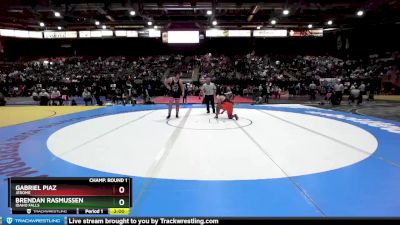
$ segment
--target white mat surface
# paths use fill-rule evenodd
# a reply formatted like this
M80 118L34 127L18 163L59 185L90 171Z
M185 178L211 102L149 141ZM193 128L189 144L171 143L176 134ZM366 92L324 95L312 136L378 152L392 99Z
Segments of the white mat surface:
M181 118L165 122L166 110L144 111L112 115L88 120L71 125L57 131L47 141L48 148L55 156L77 165L101 171L134 176L192 180L244 180L277 178L310 174L333 170L354 164L366 158L376 150L378 143L374 136L362 129L352 125L334 120L320 117L288 112L250 109L238 109L234 112L242 118L237 122L227 119L225 114L217 121L209 114L205 114L203 109L192 108L185 122L184 114L190 109L181 109Z

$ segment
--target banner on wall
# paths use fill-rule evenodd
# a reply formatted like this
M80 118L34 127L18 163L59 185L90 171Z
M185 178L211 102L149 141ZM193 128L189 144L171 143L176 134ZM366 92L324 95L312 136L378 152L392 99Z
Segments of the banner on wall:
M251 37L251 31L249 30L226 30L212 29L208 29L210 30L206 30L206 37Z
M292 37L323 37L323 29L313 29L311 30L290 30L289 32L289 36Z
M152 29L145 29L147 30L142 30L138 31L138 37L147 38L160 38L161 36L161 32L160 30Z
M228 37L251 37L251 31L249 30L228 30Z
M118 37L138 37L138 32L133 30L115 30L115 36Z
M209 29L211 30L206 30L206 37L228 37L228 32L224 30L214 29Z
M254 30L253 32L253 36L256 37L287 37L288 33L286 29L276 30L278 29L267 29L263 30Z
M65 31L67 32L61 31L45 31L43 34L45 39L57 39L62 38L60 39L67 38L77 38L77 32L75 31Z

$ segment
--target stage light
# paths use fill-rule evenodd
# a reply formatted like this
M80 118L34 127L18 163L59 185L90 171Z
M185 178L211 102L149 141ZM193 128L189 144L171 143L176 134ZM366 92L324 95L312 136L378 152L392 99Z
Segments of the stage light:
M212 23L212 25L216 26L218 24L216 20L215 19Z
M56 17L60 17L62 15L60 13L56 11L55 13L54 11L54 16Z
M284 11L283 9L283 15L288 15L289 14L289 10L285 9Z
M357 12L357 16L363 16L364 15L364 11L360 10Z
M136 12L133 10L131 10L130 13L131 16L135 16Z
M276 24L276 20L271 20L271 24L274 25Z
M207 10L207 15L212 15L212 11L211 10Z

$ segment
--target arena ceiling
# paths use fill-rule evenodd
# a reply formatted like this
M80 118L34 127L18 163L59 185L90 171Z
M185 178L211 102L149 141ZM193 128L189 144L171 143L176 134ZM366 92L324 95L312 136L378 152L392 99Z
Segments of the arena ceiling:
M255 29L259 27L295 28L308 27L310 23L315 27L324 27L349 28L363 25L400 23L400 0L321 0L307 1L303 0L237 1L231 0L169 1L145 0L141 1L125 0L111 0L105 1L93 0L0 0L0 26L9 28L41 30L46 29L50 30L59 29L68 30L91 29L100 28L104 25L112 29L142 29L156 26L161 29L206 29L214 27L230 29ZM361 16L356 15L360 9L365 13ZM285 9L290 10L287 15L282 14ZM272 19L276 21L275 25L271 24ZM328 24L328 20L332 20L332 25ZM217 21L217 25L212 25L213 21ZM40 27L40 22L44 23Z

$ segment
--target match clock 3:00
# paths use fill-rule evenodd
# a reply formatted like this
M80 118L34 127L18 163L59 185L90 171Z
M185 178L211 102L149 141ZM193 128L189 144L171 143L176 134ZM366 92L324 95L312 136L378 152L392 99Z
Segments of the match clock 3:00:
M130 208L110 208L109 210L109 214L116 215L128 215L130 211Z

